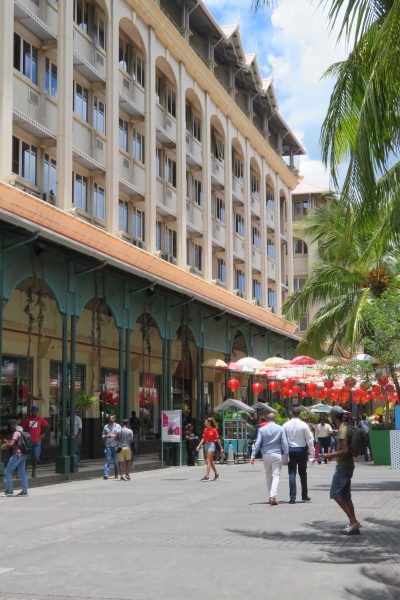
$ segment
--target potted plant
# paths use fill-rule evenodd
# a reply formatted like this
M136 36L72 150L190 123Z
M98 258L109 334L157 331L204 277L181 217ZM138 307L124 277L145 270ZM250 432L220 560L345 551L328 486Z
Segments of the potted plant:
M91 408L97 403L98 399L95 395L91 395L86 393L87 392L81 392L77 398L76 400L76 404L75 405L77 410L81 410L83 411L87 410Z

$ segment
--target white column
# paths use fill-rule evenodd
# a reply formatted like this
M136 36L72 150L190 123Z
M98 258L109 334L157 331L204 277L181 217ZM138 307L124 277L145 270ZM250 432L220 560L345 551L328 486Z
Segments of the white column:
M205 92L204 115L204 121L202 129L203 133L202 142L202 167L203 171L202 175L203 203L203 229L204 233L203 240L204 272L204 276L206 280L212 280L212 201L211 178L211 153L210 149L211 143L211 128L210 124L211 112L209 93Z
M57 161L57 196L56 203L58 207L67 210L72 208L72 180L73 162L72 158L73 140L73 54L73 3L68 0L59 1L58 16L58 101L57 124L57 147L56 151Z
M288 189L287 204L287 243L288 247L287 256L287 264L288 286L288 290L289 296L293 291L293 229L292 218L293 214L292 199L292 193L290 189Z
M107 230L115 235L119 227L119 143L118 136L119 114L119 67L118 63L119 53L119 21L117 7L117 3L110 3L110 15L107 23L106 92L106 125L107 143L106 166L106 195L107 203L106 216Z
M179 78L177 94L177 133L176 146L177 168L177 254L177 263L179 267L186 268L187 264L187 243L186 239L187 235L186 214L186 116L184 78L184 66L182 62L179 63Z
M268 282L267 263L268 265L267 256L267 233L266 210L266 167L265 160L262 159L261 169L260 192L260 217L261 239L261 286L262 294L261 303L264 308L267 308L268 304Z
M276 285L275 289L276 291L276 310L277 314L281 314L282 298L281 271L281 240L280 205L280 180L277 174L275 176L275 237L276 259L275 269Z
M235 288L233 260L233 247L234 225L233 213L232 194L232 126L229 118L227 118L226 127L226 141L224 159L224 174L225 194L226 216L226 260L227 282L227 289L232 292Z
M146 249L153 254L156 250L156 128L155 105L155 89L156 67L155 44L155 33L153 28L149 27L148 32L146 80L145 81L146 88L145 93L145 138L146 142L145 151L146 173L145 210L145 231Z
M14 3L9 0L0 0L0 180L7 181L11 175L12 167L12 155L11 151L12 137L13 113L13 44L14 22Z
M245 249L245 279L246 283L245 292L245 297L248 301L252 301L252 238L251 234L252 230L251 209L250 174L250 148L248 139L246 139L244 151L244 180L243 184L244 188L244 208L245 230L245 237L244 241Z

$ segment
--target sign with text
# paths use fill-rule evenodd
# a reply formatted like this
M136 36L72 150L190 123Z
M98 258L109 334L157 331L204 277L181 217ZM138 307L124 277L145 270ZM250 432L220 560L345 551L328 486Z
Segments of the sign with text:
M172 411L162 411L162 442L175 442L180 443L182 440L182 410L174 410Z

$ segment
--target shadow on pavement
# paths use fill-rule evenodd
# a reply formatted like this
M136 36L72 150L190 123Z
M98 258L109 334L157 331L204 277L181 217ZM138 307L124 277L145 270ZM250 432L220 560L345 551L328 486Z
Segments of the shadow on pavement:
M373 600L397 600L400 596L400 576L388 565L381 565L378 569L367 567L362 567L360 571L361 575L372 582L376 583L380 583L386 586L386 590L381 590L371 589L370 585L366 585L358 588L345 587L346 594L348 599Z
M353 480L351 487L352 492L358 492L367 491L365 492L379 491L383 492L386 491L400 491L400 481L392 480L367 483L358 483ZM322 490L329 490L331 483L327 484L314 484L311 489Z

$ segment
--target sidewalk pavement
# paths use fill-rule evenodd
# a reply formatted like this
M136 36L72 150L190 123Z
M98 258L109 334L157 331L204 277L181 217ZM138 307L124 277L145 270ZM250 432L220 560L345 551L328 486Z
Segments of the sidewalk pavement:
M30 487L37 487L70 481L97 478L102 477L105 460L104 458L101 459L82 459L78 472L74 473L60 474L55 472L55 463L38 465L37 470L37 474L36 478L31 478L31 467L28 463L27 470ZM133 469L137 472L161 468L159 453L140 454L133 462ZM18 488L18 480L14 480L14 485ZM111 474L114 475L114 468L111 464Z
M267 505L263 464L220 466L221 479L217 482L200 483L204 470L199 467L170 468L136 473L131 482L108 480L77 481L34 489L28 498L0 498L0 600L106 600L172 600L184 598L203 600L211 596L223 600L240 600L263 597L270 600L395 600L400 599L400 480L398 471L361 463L357 464L353 484L356 513L363 525L360 536L346 537L339 534L346 522L344 515L328 495L334 464L309 467L310 503L289 504L287 470L283 471L280 484L280 505L275 507Z

